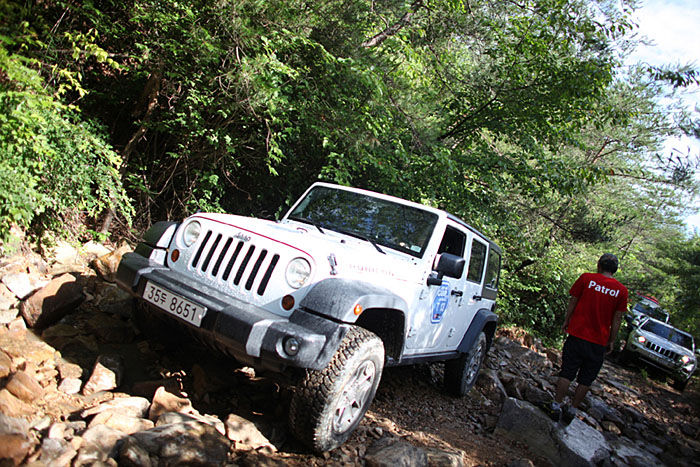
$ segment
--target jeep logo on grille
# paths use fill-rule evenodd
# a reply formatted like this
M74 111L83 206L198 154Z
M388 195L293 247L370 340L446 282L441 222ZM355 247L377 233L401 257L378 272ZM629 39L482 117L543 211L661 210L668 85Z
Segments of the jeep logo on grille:
M251 240L251 237L246 235L241 232L239 232L235 234L234 237L235 238L243 242L247 242Z

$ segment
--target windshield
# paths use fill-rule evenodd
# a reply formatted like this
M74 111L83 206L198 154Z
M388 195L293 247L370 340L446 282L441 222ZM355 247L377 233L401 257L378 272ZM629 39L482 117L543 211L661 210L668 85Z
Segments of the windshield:
M668 314L664 311L657 307L650 307L640 303L639 303L634 306L633 310L640 313L643 313L655 319L666 322L668 321Z
M692 337L674 328L658 322L649 320L642 326L642 330L655 334L670 341L680 345L692 351L693 349L693 342Z
M288 216L289 219L308 223L317 227L322 231L329 229L364 239L370 242L418 257L422 257L439 216L432 212L355 192L319 186L312 189L307 195Z

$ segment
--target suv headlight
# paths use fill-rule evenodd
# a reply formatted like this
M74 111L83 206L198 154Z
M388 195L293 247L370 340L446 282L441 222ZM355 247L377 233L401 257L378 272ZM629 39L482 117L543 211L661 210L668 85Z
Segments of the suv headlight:
M689 363L691 359L688 355L682 355L681 360L682 363L685 364Z
M308 261L303 258L295 258L288 264L285 275L288 284L293 288L297 289L303 286L307 282L311 275L311 267Z
M201 232L201 224L197 221L190 221L185 227L183 231L183 237L182 235L183 242L186 247L189 247L196 243Z

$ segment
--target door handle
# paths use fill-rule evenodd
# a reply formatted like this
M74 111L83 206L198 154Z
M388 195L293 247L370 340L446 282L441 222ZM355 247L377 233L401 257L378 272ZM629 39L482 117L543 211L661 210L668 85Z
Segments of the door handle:
M449 293L452 295L454 295L459 297L463 296L463 291L457 290L453 290Z
M473 300L478 301L482 300L482 296L478 295L474 295L473 298Z

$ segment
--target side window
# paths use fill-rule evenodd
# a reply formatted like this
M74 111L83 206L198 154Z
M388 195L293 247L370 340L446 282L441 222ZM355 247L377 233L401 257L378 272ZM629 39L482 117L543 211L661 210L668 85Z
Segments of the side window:
M464 252L466 241L466 235L462 232L448 225L439 248L438 253L448 253L462 257L464 257Z
M467 279L472 282L480 283L486 261L486 253L487 249L486 245L474 239L472 243L471 253L469 263Z
M497 252L491 249L488 259L486 273L485 282L485 286L491 289L497 289L498 287L499 276L501 260L501 255Z

